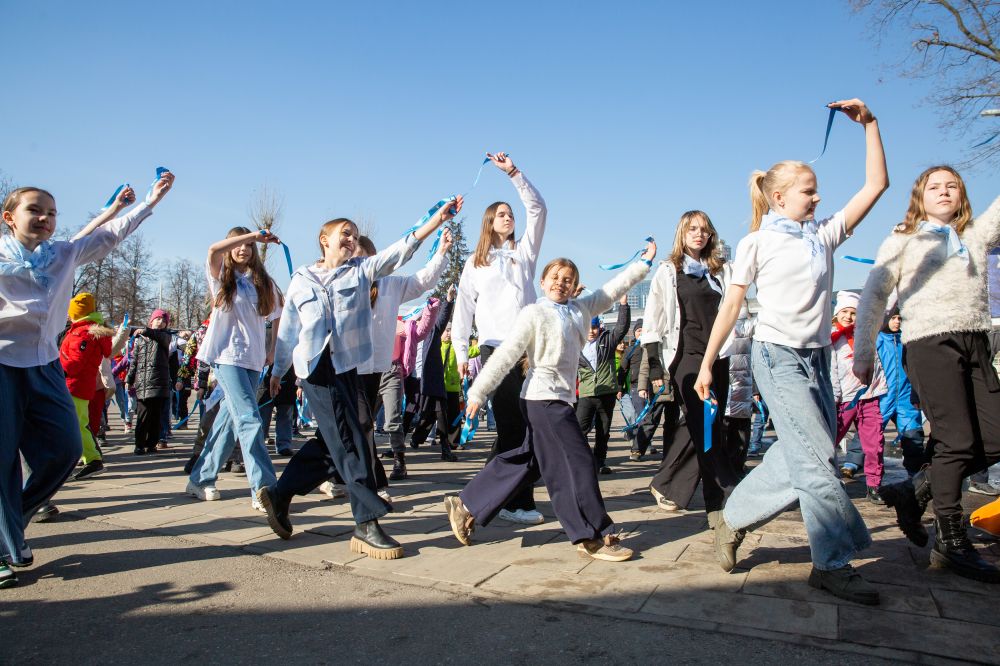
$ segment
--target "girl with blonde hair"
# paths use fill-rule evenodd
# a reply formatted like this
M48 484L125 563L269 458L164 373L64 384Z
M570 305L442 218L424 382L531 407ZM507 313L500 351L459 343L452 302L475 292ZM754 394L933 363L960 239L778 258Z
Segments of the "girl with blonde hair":
M734 488L715 527L715 553L725 572L736 566L736 551L746 532L798 504L808 535L813 565L808 584L851 601L877 605L880 595L849 564L856 553L872 543L867 528L836 475L833 460L836 417L830 369L833 251L854 231L889 185L878 121L862 101L854 99L830 103L864 128L866 141L865 184L838 213L820 221L814 216L820 199L815 173L805 163L786 161L752 175L750 185L753 213L750 234L740 241L736 251L732 280L713 327L696 384L699 397L708 400L713 381L713 365L736 322L749 286L755 283L760 307L751 350L754 379L771 412L778 438L758 465Z

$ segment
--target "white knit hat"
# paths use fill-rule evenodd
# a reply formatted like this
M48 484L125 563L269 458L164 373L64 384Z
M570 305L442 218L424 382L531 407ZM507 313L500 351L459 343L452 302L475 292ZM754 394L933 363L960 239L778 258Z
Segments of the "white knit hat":
M845 308L850 307L857 309L861 297L856 293L844 290L846 291L838 291L835 308L835 315Z

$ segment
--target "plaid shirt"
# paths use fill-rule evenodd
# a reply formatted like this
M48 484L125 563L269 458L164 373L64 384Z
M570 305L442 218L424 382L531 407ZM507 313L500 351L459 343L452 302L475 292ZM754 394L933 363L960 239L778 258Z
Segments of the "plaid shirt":
M342 373L358 367L371 358L373 351L371 332L372 314L369 292L373 281L393 273L408 261L421 243L411 233L370 258L353 258L330 273L317 271L315 266L302 266L295 272L289 285L279 327L273 372L274 376L282 376L294 364L296 377L306 379L316 366L324 349L329 343L335 372Z

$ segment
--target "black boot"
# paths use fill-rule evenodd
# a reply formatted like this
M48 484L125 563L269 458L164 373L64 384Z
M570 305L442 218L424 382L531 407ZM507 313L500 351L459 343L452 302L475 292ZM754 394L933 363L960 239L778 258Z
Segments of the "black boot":
M452 452L449 443L443 440L440 446L441 454L441 460L449 462L456 462L458 459L456 455Z
M922 547L926 545L929 539L928 533L921 521L922 517L931 498L930 481L924 468L912 478L899 483L881 487L880 492L881 497L888 507L895 509L897 518L897 524L909 540L917 546Z
M959 576L987 583L1000 583L1000 569L983 559L968 538L961 514L945 515L936 518L936 537L930 556L931 563L938 566L950 568Z
M257 500L265 510L269 526L281 538L287 540L291 538L293 532L293 528L288 515L290 503L290 499L283 499L270 487L266 486L257 491Z
M355 553L361 553L375 559L389 560L403 558L403 547L383 531L377 520L372 520L356 525L350 544L351 551Z
M399 452L393 454L394 463L393 468L388 478L391 480L402 480L407 478L407 474L405 458L405 452Z

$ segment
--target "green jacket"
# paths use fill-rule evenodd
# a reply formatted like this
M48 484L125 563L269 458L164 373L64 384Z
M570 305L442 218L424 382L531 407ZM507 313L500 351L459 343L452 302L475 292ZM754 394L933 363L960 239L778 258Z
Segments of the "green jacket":
M597 367L593 368L581 352L578 371L580 397L589 397L610 394L617 394L620 389L617 376L615 349L624 338L630 325L630 308L627 304L619 308L618 319L613 331L605 329L599 334L597 345Z
M448 392L461 392L461 379L459 374L456 354L451 342L441 342L441 349L442 361L444 368L444 378L445 390Z

